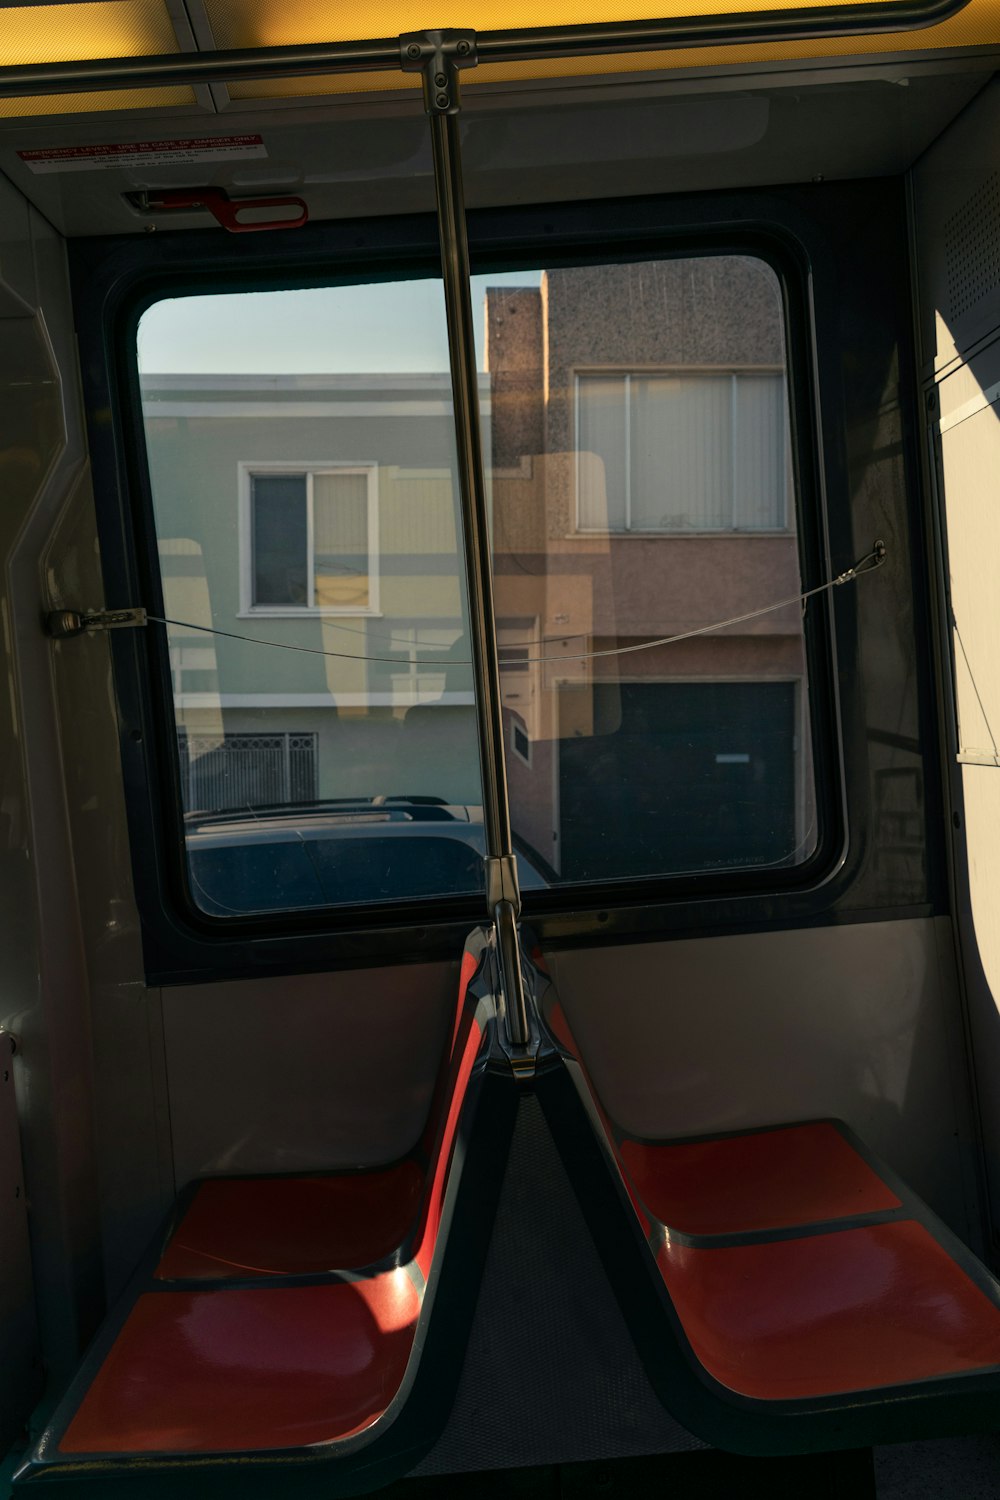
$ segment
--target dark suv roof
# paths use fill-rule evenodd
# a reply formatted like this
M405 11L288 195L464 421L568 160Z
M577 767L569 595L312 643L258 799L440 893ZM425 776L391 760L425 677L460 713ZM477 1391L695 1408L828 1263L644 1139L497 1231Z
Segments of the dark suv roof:
M189 879L195 904L208 914L228 916L325 906L412 900L438 895L469 894L484 890L483 856L485 848L481 809L446 804L435 799L396 796L190 813L185 818ZM518 851L519 876L524 889L543 888L548 882L525 854Z

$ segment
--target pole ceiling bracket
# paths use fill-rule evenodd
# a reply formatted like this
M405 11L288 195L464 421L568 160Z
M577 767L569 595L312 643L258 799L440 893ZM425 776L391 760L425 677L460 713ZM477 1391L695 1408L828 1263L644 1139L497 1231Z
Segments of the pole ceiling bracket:
M461 111L458 70L475 66L478 62L475 30L445 29L400 35L401 68L405 71L422 73L425 108L429 115L455 115Z

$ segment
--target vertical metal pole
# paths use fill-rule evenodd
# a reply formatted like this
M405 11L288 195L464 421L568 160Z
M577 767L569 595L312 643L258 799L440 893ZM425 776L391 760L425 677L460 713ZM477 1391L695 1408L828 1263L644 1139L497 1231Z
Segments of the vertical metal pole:
M442 31L403 36L400 43L404 68L422 73L432 146L440 249L446 306L469 607L472 656L482 780L487 904L496 928L507 1027L511 1043L525 1046L530 1039L517 933L520 898L511 835L494 608L488 508L481 437L477 371L459 129L459 68L475 64L474 34Z
M462 502L474 673L477 698L487 856L500 859L511 853L498 663L495 630L488 511L482 450L476 360L458 136L459 124L457 116L434 114L430 119L437 195L443 273L448 323L459 476Z

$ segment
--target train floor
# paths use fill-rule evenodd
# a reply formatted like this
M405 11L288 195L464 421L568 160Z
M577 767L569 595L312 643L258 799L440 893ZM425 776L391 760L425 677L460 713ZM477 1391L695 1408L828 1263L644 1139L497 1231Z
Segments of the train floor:
M875 1449L876 1494L879 1500L1000 1500L1000 1434L957 1440L930 1441Z
M819 1500L826 1490L793 1466L785 1483L775 1483L775 1472L767 1461L744 1460L702 1450L696 1453L475 1473L404 1480L377 1493L381 1500L639 1500L648 1495L669 1495L671 1500L799 1500ZM875 1453L876 1500L1000 1500L1000 1434L876 1448ZM9 1479L17 1461L13 1454L0 1464L0 1497L9 1500ZM183 1487L184 1500L211 1500L189 1483ZM849 1488L836 1494L850 1500Z

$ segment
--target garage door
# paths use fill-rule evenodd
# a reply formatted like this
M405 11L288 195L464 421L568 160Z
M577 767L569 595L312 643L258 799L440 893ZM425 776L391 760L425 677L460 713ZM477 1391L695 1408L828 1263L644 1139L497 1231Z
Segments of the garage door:
M560 805L562 877L567 880L588 880L788 863L796 854L796 684L789 682L731 682L594 684L594 726L604 731L560 741Z

